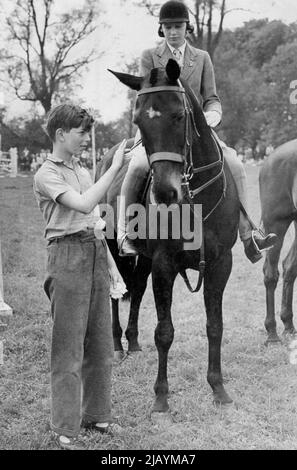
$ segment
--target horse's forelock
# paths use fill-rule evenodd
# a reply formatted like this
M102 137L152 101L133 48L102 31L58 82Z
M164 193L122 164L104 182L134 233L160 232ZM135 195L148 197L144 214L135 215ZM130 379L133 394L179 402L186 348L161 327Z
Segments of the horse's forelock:
M158 70L159 69L155 68L151 70L150 79L150 83L153 87L157 82L158 78Z

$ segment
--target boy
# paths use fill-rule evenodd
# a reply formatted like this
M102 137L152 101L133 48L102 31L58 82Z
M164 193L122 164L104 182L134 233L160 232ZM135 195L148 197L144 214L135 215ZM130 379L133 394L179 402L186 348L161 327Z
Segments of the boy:
M93 185L88 171L80 165L77 156L86 148L90 139L89 134L94 120L83 108L69 104L63 104L52 109L49 114L46 128L53 145L53 151L34 176L34 190L37 201L46 223L45 236L48 242L48 255L47 276L44 287L51 304L53 323L51 353L51 427L60 446L65 449L77 449L76 440L81 426L108 433L111 429L111 398L110 394L113 353L109 297L109 276L114 284L121 279L114 261L104 241L96 238L94 234L94 227L96 220L94 209L109 187L122 165L126 141L123 141L115 154L110 169Z

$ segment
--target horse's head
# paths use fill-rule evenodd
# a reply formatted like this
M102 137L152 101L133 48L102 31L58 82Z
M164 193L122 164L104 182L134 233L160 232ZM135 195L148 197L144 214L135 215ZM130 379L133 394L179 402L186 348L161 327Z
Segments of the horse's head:
M186 112L187 108L184 90L179 81L180 69L177 63L170 58L165 69L153 69L146 77L138 77L122 73L112 72L120 81L138 92L134 115L134 121L140 129L142 140L148 156L153 175L153 191L157 203L164 203L168 205L181 202L182 198L181 183L185 165L185 155L189 137Z

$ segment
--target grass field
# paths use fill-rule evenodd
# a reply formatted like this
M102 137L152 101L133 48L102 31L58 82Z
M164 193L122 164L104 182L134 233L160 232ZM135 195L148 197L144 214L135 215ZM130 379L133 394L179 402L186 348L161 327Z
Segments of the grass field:
M173 424L159 424L150 420L149 414L153 399L153 387L157 370L157 355L153 339L156 316L150 280L140 311L140 340L144 350L136 357L130 357L113 369L113 413L124 429L124 434L114 437L85 434L85 440L89 449L174 450L185 449L297 449L297 367L289 363L286 345L264 346L266 335L264 327L265 295L262 277L262 261L253 266L244 256L242 245L238 240L234 249L234 267L224 296L224 332L222 348L222 366L227 389L234 401L231 406L220 408L213 407L211 390L206 380L207 352L206 322L202 294L189 294L181 278L176 280L172 312L175 331L175 339L170 351L168 373ZM49 431L49 357L51 326L48 301L42 288L45 269L45 243L43 239L43 221L32 194L32 177L0 178L0 233L2 249L5 290L5 301L13 308L14 314L6 331L0 335L4 342L4 365L0 367L0 449L55 449ZM258 176L259 167L247 166L251 213L258 224L259 219ZM122 326L127 324L128 304L122 304ZM280 306L281 282L277 292L277 310ZM287 235L284 254L292 237L291 232ZM277 318L279 333L282 329L281 321Z

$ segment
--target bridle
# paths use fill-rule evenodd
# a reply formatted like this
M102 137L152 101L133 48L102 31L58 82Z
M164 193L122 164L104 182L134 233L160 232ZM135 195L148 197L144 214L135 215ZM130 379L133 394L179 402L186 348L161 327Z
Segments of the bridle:
M184 164L182 186L185 186L186 197L191 200L198 194L211 185L223 175L224 181L223 197L225 196L226 184L224 169L224 160L222 151L213 133L211 134L219 154L219 158L218 160L207 165L195 168L193 164L192 145L192 138L193 132L199 139L200 135L197 129L192 108L187 97L185 88L184 88L179 80L178 81L179 86L166 86L148 87L138 91L137 96L159 92L177 92L182 94L185 117L185 137L183 153L161 152L156 152L148 155L148 160L151 169L153 163L157 161L170 161ZM218 166L220 167L219 173L199 187L194 189L190 189L190 181L194 175L213 169ZM221 198L216 205L204 219L205 221L220 203Z
M180 81L178 80L178 86L161 86L144 88L138 91L138 96L160 92L177 92L182 94L183 103L185 115L185 137L183 154L168 152L156 152L148 155L149 164L152 172L152 163L159 161L170 161L184 164L182 186L185 186L185 197L189 203L194 217L197 217L195 213L193 202L194 197L211 185L221 177L223 177L223 190L218 201L203 219L204 223L219 205L225 196L226 190L226 180L224 170L224 162L223 153L213 133L211 135L214 141L219 154L219 159L207 165L195 168L193 164L192 145L192 138L193 132L199 139L200 135L196 126L193 111L185 90ZM180 272L189 290L193 293L199 291L203 281L205 269L205 252L203 230L202 231L202 241L200 249L199 276L196 288L192 288L185 269ZM190 181L194 175L213 169L218 166L220 167L218 174L199 187L194 189L190 189Z

